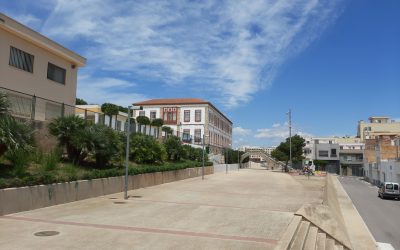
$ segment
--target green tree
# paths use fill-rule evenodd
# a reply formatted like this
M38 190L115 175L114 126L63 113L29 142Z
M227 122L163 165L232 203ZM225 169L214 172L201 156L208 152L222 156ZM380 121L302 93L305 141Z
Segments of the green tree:
M60 146L65 147L67 151L68 159L74 163L78 163L82 161L85 157L84 150L85 145L87 145L87 138L82 136L82 132L88 127L88 123L85 120L74 115L62 117L53 120L48 126L50 134L56 137Z
M275 159L279 161L283 161L286 162L286 169L285 169L287 172L287 166L290 159L290 141L288 137L285 141L286 142L281 142L279 146L274 150L271 152L271 156ZM303 158L304 160L303 153L303 148L305 145L305 139L298 135L294 135L291 139L292 143L292 159L293 163L297 163L302 162Z
M80 98L76 98L76 105L87 105L88 103L84 100Z
M151 121L151 125L157 127L156 138L159 138L159 135L160 129L163 125L164 124L163 119L158 118L156 119L155 119Z
M166 152L164 146L156 141L155 139L150 136L145 135L141 134L131 134L130 155L130 159L138 163L159 163L163 162L166 157Z
M172 137L168 137L164 143L165 148L167 153L168 159L168 160L177 161L181 159L184 154L184 152L180 138L175 136L170 136Z
M121 138L117 132L110 128L106 126L98 124L95 124L88 127L82 131L81 138L85 138L84 140L85 144L85 148L88 152L94 154L96 162L96 166L100 168L104 168L113 158L117 158L119 154L122 150L122 143Z
M145 133L143 134L146 134L146 131L147 125L150 125L150 119L148 117L144 116L138 116L136 119L137 123L140 124L140 129L139 129L141 133L141 126L144 125L144 129Z
M166 136L167 139L171 134L172 136L173 130L168 126L163 126L162 129L163 132L165 132Z
M203 156L203 152L202 148L195 148L189 145L183 145L182 148L182 158L189 160L194 161L202 162ZM204 157L205 155L205 162L208 161L208 156L205 152Z
M101 105L101 110L104 114L109 116L109 127L111 127L112 120L112 116L114 115L118 115L119 109L117 105L110 103L105 103Z

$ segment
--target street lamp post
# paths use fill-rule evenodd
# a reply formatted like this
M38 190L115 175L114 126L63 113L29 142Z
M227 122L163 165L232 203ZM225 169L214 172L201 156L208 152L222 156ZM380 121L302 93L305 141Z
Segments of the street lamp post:
M289 158L290 166L292 166L292 148L291 133L292 126L291 121L291 110L290 108L288 113L289 119Z
M238 153L237 155L238 159L238 172L240 168L240 157L239 148L237 149Z
M128 176L129 158L129 153L130 127L131 110L131 106L128 106L128 115L127 130L126 137L127 135L126 144L126 150L125 169L125 183L124 194L124 198L125 200L128 199Z
M128 199L128 177L129 159L129 147L130 139L131 115L131 111L136 110L143 110L143 107L141 106L132 108L132 106L128 106L128 115L127 126L127 130L126 137L127 135L126 144L126 150L125 169L125 177L124 194L124 198L125 200Z

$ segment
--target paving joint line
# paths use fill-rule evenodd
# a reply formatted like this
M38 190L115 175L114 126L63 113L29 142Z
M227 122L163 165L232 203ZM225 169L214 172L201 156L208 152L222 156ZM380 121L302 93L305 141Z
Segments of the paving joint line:
M164 229L127 226L110 225L102 224L87 223L67 221L50 220L33 218L16 216L4 215L6 216L0 216L0 219L5 219L21 221L36 222L61 225L77 226L93 228L104 229L112 229L117 230L138 232L147 233L153 233L175 235L181 236L198 237L218 239L225 240L229 240L244 241L261 243L270 244L277 244L278 240L264 238L243 236L231 235L216 234L210 233L194 232L179 230Z

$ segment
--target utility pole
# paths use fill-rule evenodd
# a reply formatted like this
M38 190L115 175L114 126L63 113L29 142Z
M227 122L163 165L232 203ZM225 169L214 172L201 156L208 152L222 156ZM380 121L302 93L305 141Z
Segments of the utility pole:
M203 141L202 150L203 148L202 153L202 180L204 180L204 173L205 157L205 135L203 132Z
M292 149L291 134L292 125L291 116L291 110L290 108L288 113L289 119L289 147L290 151L289 154L289 158L290 166L292 166Z

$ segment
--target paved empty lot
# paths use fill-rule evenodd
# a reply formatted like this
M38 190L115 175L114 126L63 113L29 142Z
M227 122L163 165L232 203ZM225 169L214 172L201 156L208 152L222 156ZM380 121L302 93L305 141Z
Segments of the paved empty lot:
M302 177L292 177L286 174L256 169L246 169L238 171L232 171L228 174L222 173L206 176L206 179L196 178L130 191L130 197L126 202L121 193L40 209L0 217L0 249L166 249L273 249L293 217L293 213L304 203L318 203L322 202L321 178L306 180ZM55 231L59 234L52 236L35 236L35 233L42 231Z

